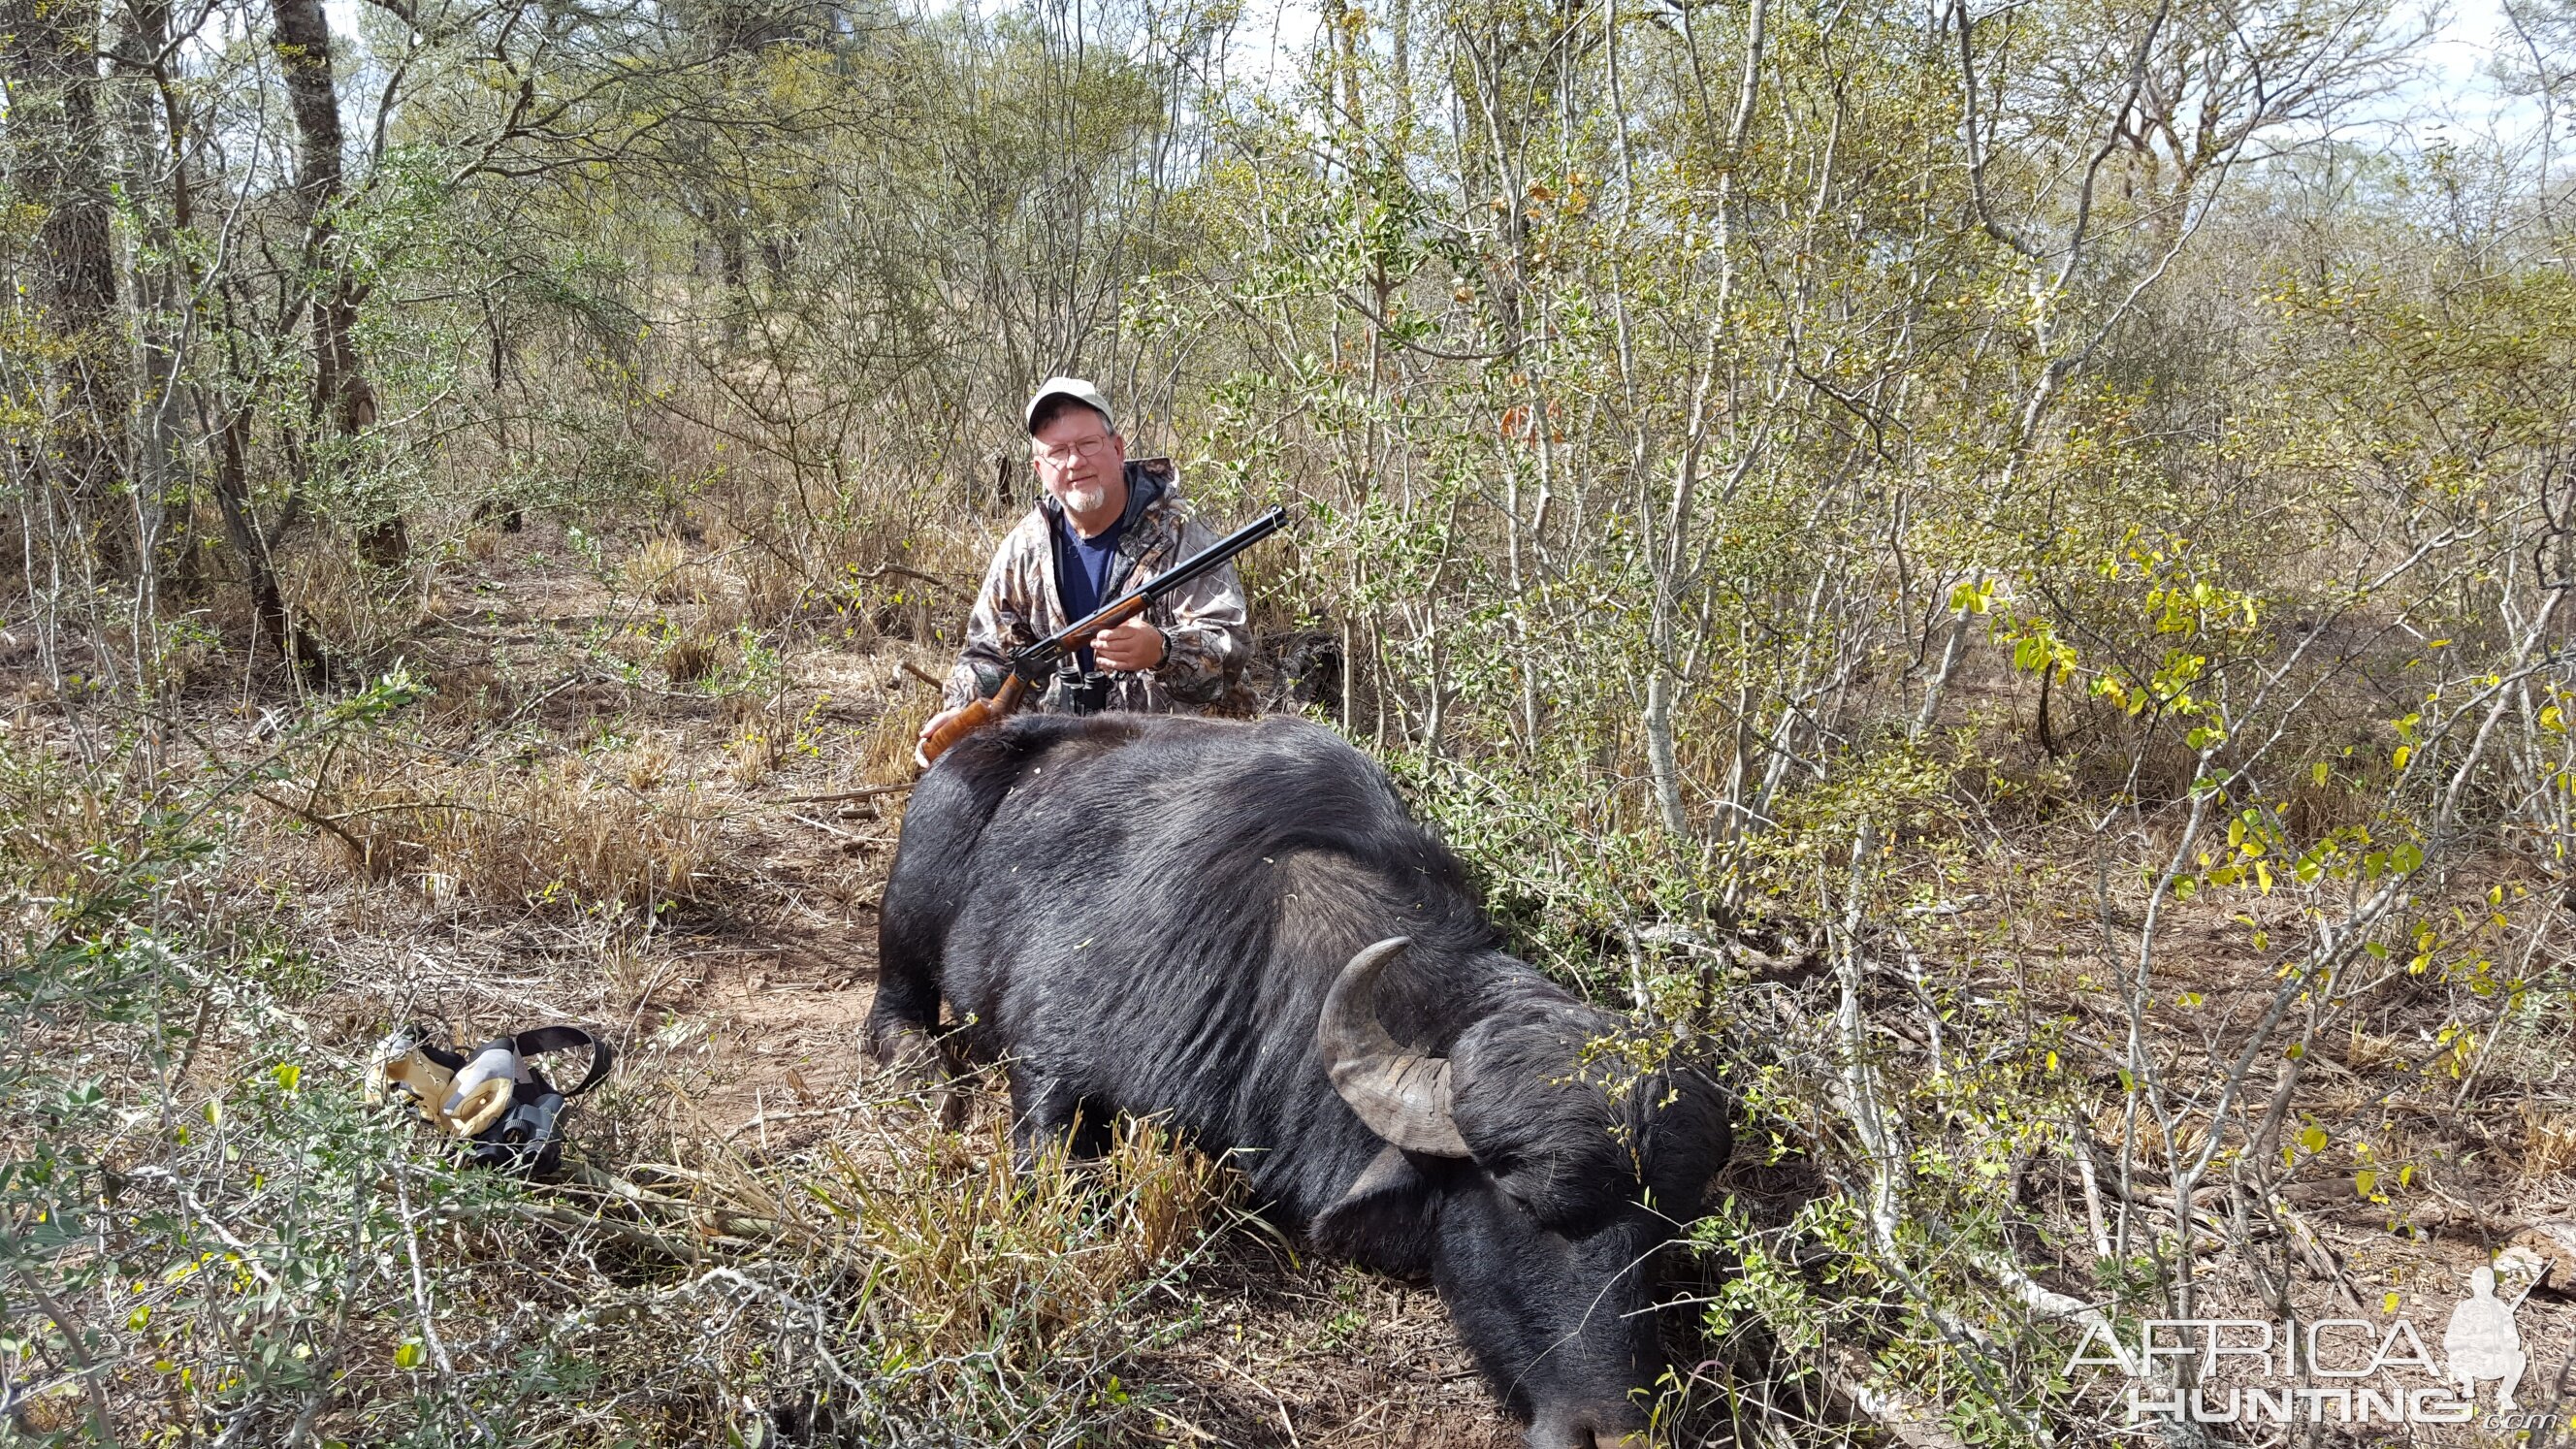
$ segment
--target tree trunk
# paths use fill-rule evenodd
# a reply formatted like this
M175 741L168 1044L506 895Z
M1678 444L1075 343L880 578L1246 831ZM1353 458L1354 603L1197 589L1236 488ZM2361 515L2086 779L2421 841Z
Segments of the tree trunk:
M104 162L99 127L99 90L93 16L79 6L35 0L0 0L0 82L6 82L13 177L22 193L47 207L36 238L33 298L61 328L96 327L111 319L116 299Z
M740 350L745 340L745 317L749 310L749 284L745 234L738 220L731 216L720 216L715 224L715 238L718 250L722 285L721 320L722 345L728 356Z
M326 683L327 664L318 644L289 615L265 534L254 516L248 470L248 436L253 416L248 408L231 410L215 439L213 491L226 535L243 564L257 631L312 688Z
M343 158L345 140L338 110L328 24L321 0L274 0L274 45L281 62L298 143L296 195L306 223L305 265L308 284L317 289L313 304L316 356L312 416L335 432L342 447L326 451L345 467L349 445L373 422L377 406L353 342L360 292L337 243L335 208L344 191ZM407 530L399 512L365 523L358 530L359 552L368 562L384 566L398 565L408 554Z
M45 441L21 460L33 475L65 490L101 558L120 574L135 564L132 518L121 497L124 378L116 321L118 294L110 220L108 151L103 133L94 10L65 0L0 0L0 87L6 94L7 167L17 194L43 211L20 275L47 355L35 364L45 391Z
M171 500L185 496L182 313L187 304L187 286L172 258L178 254L176 231L188 202L182 159L156 109L167 104L163 55L168 40L169 16L167 0L138 0L127 8L122 34L111 56L118 79L113 101L121 178L142 243L129 265L125 286L131 311L132 486L136 532L144 566L137 574L139 613L147 621L157 618L160 547L168 527Z

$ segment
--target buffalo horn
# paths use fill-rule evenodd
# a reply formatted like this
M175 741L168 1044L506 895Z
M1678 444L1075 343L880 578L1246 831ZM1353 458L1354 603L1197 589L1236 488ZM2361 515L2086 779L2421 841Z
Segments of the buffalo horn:
M1375 987L1385 968L1409 947L1409 938L1385 939L1360 951L1342 970L1325 999L1317 1030L1318 1047L1335 1090L1370 1129L1398 1148L1428 1155L1457 1158L1470 1156L1452 1115L1451 1064L1445 1059L1400 1050L1378 1019L1374 1006Z

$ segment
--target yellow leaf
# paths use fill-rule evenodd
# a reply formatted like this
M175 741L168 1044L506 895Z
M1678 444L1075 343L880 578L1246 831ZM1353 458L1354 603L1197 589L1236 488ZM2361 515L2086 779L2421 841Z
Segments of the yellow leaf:
M2402 1303L2402 1295L2394 1290L2384 1294L2383 1303L2383 1312L2392 1316L2397 1313Z
M2310 1123L2301 1133L2299 1139L2301 1145L2311 1153L2321 1152L2330 1144L2328 1134L2319 1126Z
M2392 757L2392 761L2395 768L2401 771L2405 768L2411 755L2411 750L2409 746L2401 745L2394 750Z
M2375 1170L2364 1169L2355 1174L2355 1185L2357 1193L2363 1197L2369 1197L2374 1191L2378 1175Z
M406 1340L397 1347L393 1356L395 1364L399 1369L414 1369L422 1362L424 1355L422 1344L416 1340Z

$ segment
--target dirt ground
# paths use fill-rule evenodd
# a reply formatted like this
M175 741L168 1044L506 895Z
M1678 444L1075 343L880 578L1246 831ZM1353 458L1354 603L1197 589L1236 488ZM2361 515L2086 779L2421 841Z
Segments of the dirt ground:
M458 1042L552 1020L604 1026L623 1049L612 1087L574 1116L573 1151L607 1165L658 1152L724 1153L750 1164L782 1160L851 1125L863 1095L860 1038L875 986L875 909L900 822L901 793L863 793L909 779L909 766L888 767L888 739L907 741L951 655L938 643L807 622L788 628L755 698L715 698L666 678L655 644L711 610L705 598L654 603L571 566L560 534L540 523L518 536L484 535L485 555L441 582L403 657L440 694L421 709L422 738L370 767L382 776L500 758L532 777L556 771L713 824L698 890L639 929L640 912L539 909L442 888L434 873L353 871L346 848L281 816L243 861L244 886L286 901L279 924L328 963L316 1032L354 1068L388 1020L433 1023ZM1190 1280L1195 1330L1142 1354L1131 1379L1167 1442L1314 1449L1330 1446L1506 1446L1520 1442L1460 1348L1435 1294L1308 1256L1250 1226L1232 1230ZM225 715L212 731L219 748L256 750L261 713L207 697ZM744 768L744 734L793 726L797 739L765 768Z
M288 928L334 962L316 1030L356 1062L386 1020L440 1021L458 1037L556 1019L604 1025L626 1046L612 1105L586 1113L574 1136L599 1161L627 1160L628 1133L775 1161L848 1124L861 1086L860 1030L873 996L876 901L900 823L903 750L948 651L902 618L785 627L759 687L723 699L667 678L668 640L709 601L644 599L567 565L564 540L541 524L518 536L486 535L485 554L440 587L405 655L441 691L415 750L424 770L491 758L590 778L711 826L698 887L643 929L639 913L532 909L401 874L355 870L334 843L278 818L243 886L292 896ZM2293 1272L2286 1282L2212 1258L2202 1292L2209 1315L2276 1320L2285 1301L2307 1318L2408 1319L2436 1340L2472 1269L2501 1251L2507 1300L2530 1290L2559 1224L2576 1225L2576 1120L2526 1100L2516 1121L2449 1103L2404 1063L2432 1039L2401 1001L2314 1068L2302 1107L2335 1141L2401 1145L2414 1170L2396 1202L2373 1202L2353 1186L2367 1159L2323 1152L2280 1195ZM1467 1362L1433 1293L1305 1256L1250 1228L1235 1230L1192 1281L1198 1327L1139 1360L1155 1419L1170 1442L1263 1446L1507 1446L1519 1439ZM2071 1040L2108 1042L2124 1028L2084 900L2039 880L1923 930L1924 949L2015 961L1991 982L2065 1015ZM2273 960L2248 942L2264 922L2180 911L2165 950L2205 1013L2249 1010L2270 986ZM2531 1359L2525 1405L2558 1406L2576 1346L2576 1229L2516 1319ZM2051 1168L2013 1186L2034 1211L2081 1223L2076 1185ZM1782 1219L1796 1196L1764 1200L1777 1175L1741 1160L1719 1184ZM226 705L218 743L256 749L258 712ZM2486 1441L2483 1425L2411 1432L2418 1443ZM795 738L746 766L746 739L765 731ZM2534 1142L2559 1142L2566 1160L2533 1164ZM2214 1232L2229 1204L2194 1201ZM2212 1018L2173 1016L2178 1040Z

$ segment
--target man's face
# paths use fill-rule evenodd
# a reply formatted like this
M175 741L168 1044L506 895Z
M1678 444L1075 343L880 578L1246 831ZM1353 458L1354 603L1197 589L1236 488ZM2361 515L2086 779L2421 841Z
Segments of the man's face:
M1123 484L1124 440L1108 429L1099 413L1085 406L1072 406L1041 425L1032 438L1032 459L1042 486L1068 510L1078 516L1099 513L1110 503L1112 490Z

